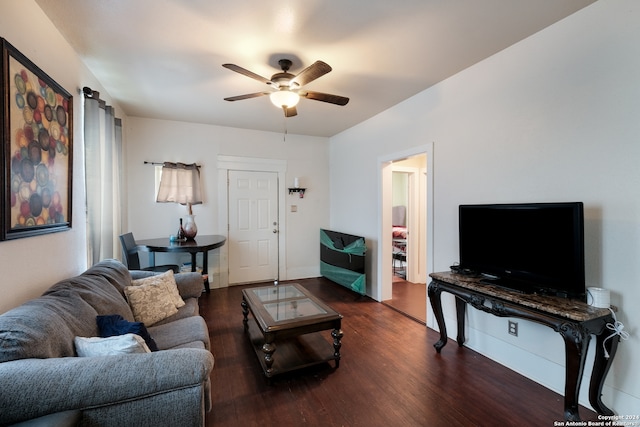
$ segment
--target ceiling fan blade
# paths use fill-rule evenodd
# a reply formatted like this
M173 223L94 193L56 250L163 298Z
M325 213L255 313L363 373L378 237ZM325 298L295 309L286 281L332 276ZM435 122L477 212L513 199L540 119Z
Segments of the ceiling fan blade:
M300 96L308 99L320 101L334 104L344 106L349 102L349 98L337 95L311 91L306 91L304 92L299 92Z
M298 85L300 87L311 82L316 79L330 72L332 69L329 65L322 61L317 61L305 69L295 76L290 82L290 86Z
M297 115L297 110L295 106L293 107L288 107L290 108L284 107L283 108L283 109L285 117L292 117Z
M224 100L229 101L234 101L248 99L271 94L269 93L271 92L256 92L258 93L254 93L242 95L231 97L224 98Z
M223 64L222 66L226 68L254 79L263 83L269 84L273 83L270 80L243 68L234 64Z

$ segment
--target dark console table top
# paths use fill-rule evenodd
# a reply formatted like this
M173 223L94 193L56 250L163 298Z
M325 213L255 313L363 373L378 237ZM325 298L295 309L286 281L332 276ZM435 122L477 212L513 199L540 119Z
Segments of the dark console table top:
M609 315L610 311L606 308L597 308L578 300L559 297L523 293L479 282L482 278L449 272L439 272L430 274L433 279L462 287L494 297L501 299L543 312L570 319L577 322L583 322Z

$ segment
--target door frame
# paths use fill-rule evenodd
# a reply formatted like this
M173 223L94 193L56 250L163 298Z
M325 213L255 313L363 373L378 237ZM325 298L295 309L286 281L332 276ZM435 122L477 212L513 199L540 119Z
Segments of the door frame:
M391 298L392 288L392 234L388 231L392 229L391 206L392 202L391 198L392 162L420 155L426 155L426 162L427 168L426 175L427 179L426 186L426 234L426 277L433 271L434 261L434 230L433 163L434 143L429 143L424 145L414 147L410 149L387 154L378 157L378 239L380 243L377 253L377 291L378 301L383 301ZM433 324L433 319L430 320L430 314L427 308L427 324Z
M218 228L227 239L229 238L228 199L228 170L244 171L275 172L278 178L278 207L277 211L278 233L278 280L286 280L286 226L285 221L286 175L287 164L286 160L257 158L236 156L217 155L218 177ZM220 287L229 287L229 272L228 245L224 245L220 249Z

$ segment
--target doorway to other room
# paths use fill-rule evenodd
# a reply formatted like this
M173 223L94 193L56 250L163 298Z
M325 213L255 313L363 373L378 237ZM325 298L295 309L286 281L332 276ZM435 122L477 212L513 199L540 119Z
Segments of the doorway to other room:
M381 301L385 304L423 324L427 324L427 281L432 255L428 250L432 236L429 234L430 217L429 213L432 208L429 204L428 153L424 151L412 153L401 153L396 157L381 163L382 218L381 231L380 265Z

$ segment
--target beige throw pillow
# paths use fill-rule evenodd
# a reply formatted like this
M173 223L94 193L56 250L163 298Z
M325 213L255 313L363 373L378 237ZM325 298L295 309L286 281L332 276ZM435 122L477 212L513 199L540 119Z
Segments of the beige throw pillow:
M174 302L176 308L180 308L186 304L180 295L175 279L174 274L172 270L168 270L167 272L160 274L140 279L133 280L131 284L133 286L149 285L164 286Z
M178 309L175 304L174 298L166 287L155 284L144 284L142 285L125 287L124 291L136 321L141 322L146 326L150 326L160 321L177 313Z

